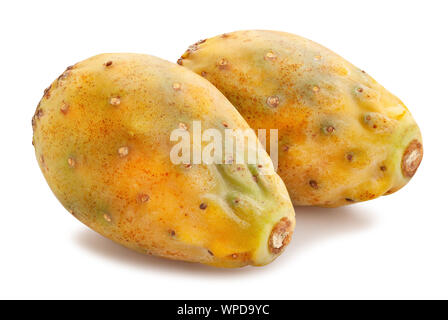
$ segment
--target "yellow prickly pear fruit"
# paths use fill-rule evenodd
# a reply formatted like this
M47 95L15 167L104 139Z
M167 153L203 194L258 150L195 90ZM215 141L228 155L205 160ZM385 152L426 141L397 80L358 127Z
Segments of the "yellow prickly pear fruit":
M411 179L420 164L423 154L421 133L410 113L403 103L364 72L329 50L311 41L295 35L281 32L256 30L233 32L198 42L190 47L177 62L201 75L215 85L234 105L253 129L278 129L279 145L279 158L278 173L283 178L294 204L334 207L371 199L397 191Z
M223 267L238 267L246 265L264 265L276 258L290 241L295 223L294 212L284 184L275 173L268 155L263 150L260 154L263 165L246 163L174 164L169 157L177 141L172 142L171 135L174 129L191 132L195 120L199 121L203 129L213 128L221 132L227 128L251 130L245 121L223 95L207 81L190 71L177 65L148 55L130 54L102 54L83 61L69 68L46 90L33 118L33 142L40 167L51 189L66 209L82 222L99 233L129 248L147 254ZM260 145L254 133L250 130L250 136Z

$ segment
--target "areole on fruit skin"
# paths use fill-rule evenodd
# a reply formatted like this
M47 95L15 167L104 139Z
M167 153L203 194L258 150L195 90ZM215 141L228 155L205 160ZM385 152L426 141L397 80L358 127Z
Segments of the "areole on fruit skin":
M70 213L82 222L101 234L133 250L172 259L196 262L222 267L240 267L246 265L264 265L275 259L289 242L295 225L294 211L283 182L275 173L268 156L263 150L263 170L271 170L271 175L261 175L259 166L247 164L206 164L174 165L168 156L173 145L169 134L175 129L191 130L193 121L200 120L204 128L233 128L247 129L248 125L222 94L208 82L184 68L152 56L135 54L104 54L90 58L70 67L46 90L33 117L33 143L40 167L52 191Z
M423 157L422 137L419 128L404 104L364 72L329 50L311 41L295 35L276 31L248 30L228 33L195 43L177 60L179 64L194 71L215 85L234 105L253 129L278 129L279 141L279 174L284 181L294 204L333 207L364 201L395 192L405 185L415 173Z

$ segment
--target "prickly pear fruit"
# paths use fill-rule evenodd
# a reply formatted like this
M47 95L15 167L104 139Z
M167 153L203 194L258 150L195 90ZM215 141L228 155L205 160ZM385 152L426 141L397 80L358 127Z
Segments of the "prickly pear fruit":
M249 126L223 95L207 81L190 71L175 64L148 55L130 54L101 54L70 67L46 90L33 118L33 142L40 167L51 189L66 209L82 222L99 233L127 247L146 254L225 267L237 267L247 265L264 265L275 259L290 241L295 223L294 212L284 184L275 173L267 153L262 154L268 175L259 175L260 165L242 164L173 164L170 160L170 152L175 142L170 141L170 133L179 127L189 131L193 120L200 120L203 128L215 128L223 132L224 127L245 129Z
M232 103L254 129L278 129L278 173L283 178L294 204L333 207L373 199L382 195L393 193L405 185L415 173L423 157L422 140L418 126L403 103L364 72L329 50L313 42L295 35L272 31L239 31L200 41L192 45L177 62L201 75L215 85Z

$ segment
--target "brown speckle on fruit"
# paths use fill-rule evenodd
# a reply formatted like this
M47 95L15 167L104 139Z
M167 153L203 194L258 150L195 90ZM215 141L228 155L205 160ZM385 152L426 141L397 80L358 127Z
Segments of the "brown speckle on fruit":
M284 217L275 225L271 232L268 242L269 251L273 254L277 254L281 252L284 248L290 242L293 230L292 229L292 223L288 218Z
M64 80L69 76L70 72L70 71L67 70L65 71L57 78L58 84Z
M114 97L111 97L110 100L110 104L114 106L116 106L120 105L121 101L121 98L118 96Z
M68 113L69 109L69 104L68 104L64 102L63 102L61 106L60 110L64 115Z
M348 152L346 155L346 157L347 161L351 162L353 160L354 154L352 152Z
M212 256L214 256L213 252L211 250L207 250L208 253Z
M187 50L188 53L194 52L194 51L198 50L198 46L194 44L192 45L190 45Z
M33 133L36 127L36 119L35 115L33 115L31 125L32 123L32 127L33 131ZM34 144L34 134L33 136L33 146Z
M383 166L380 166L380 170L384 172L385 171L387 171L387 167L385 165L381 165Z
M202 77L206 77L207 73L206 71L202 71L201 74Z
M223 58L218 61L218 65L219 69L224 70L222 69L227 69L229 64L228 60L224 58Z
M178 91L182 90L181 89L181 84L177 82L174 82L172 85L173 90Z
M346 198L344 199L348 202L354 202L354 200L350 198Z
M44 92L44 96L46 99L50 98L51 94L50 93L51 85L45 89Z
M314 189L318 189L318 183L314 180L310 180L309 183L310 186Z
M230 127L229 126L226 122L223 122L222 125L226 128Z
M171 237L175 237L176 236L176 232L173 230L169 230L168 232Z
M104 66L107 67L111 66L113 62L112 61L108 61L104 63Z
M177 60L177 64L179 65L183 65L183 60L184 59L180 58Z
M322 131L325 133L323 134L329 135L333 134L335 131L336 130L334 126L328 125L329 126L324 126L322 129Z
M330 134L334 132L335 130L336 129L332 126L328 126L326 129L327 133L331 133Z
M68 165L72 168L74 168L76 166L76 162L74 158L70 157L67 159Z
M279 105L280 101L279 97L277 96L269 96L266 100L266 102L270 107L275 108Z
M188 126L184 123L180 122L182 123L178 123L180 124L178 125L180 129L184 130L188 130Z
M272 61L277 59L277 55L274 53L270 51L271 52L268 52L266 53L264 58L266 59L264 60L268 60Z
M205 210L207 208L207 204L205 203L201 203L199 207L201 210Z
M199 45L205 42L207 40L200 40L198 41L192 45L190 45L187 51L192 52L197 51L199 49Z
M34 118L38 120L39 119L44 115L44 111L40 108L37 108L35 113Z
M386 115L382 113L376 112L370 112L363 115L362 119L364 124L368 129L373 130L378 134L389 134L393 133L395 129L398 124L397 120L391 119Z
M419 141L415 139L409 144L404 153L401 164L402 172L404 176L409 177L413 177L419 166L422 160L423 156L423 146Z
M123 147L118 148L117 152L120 157L126 157L129 153L129 148L127 146L123 146Z
M188 169L192 167L192 164L188 163L182 165L187 169Z
M148 202L150 198L148 194L140 193L142 194L139 194L137 198L138 198L138 202L140 203L144 203Z

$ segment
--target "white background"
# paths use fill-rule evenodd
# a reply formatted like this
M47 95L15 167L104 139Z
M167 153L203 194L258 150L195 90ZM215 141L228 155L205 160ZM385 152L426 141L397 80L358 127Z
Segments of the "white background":
M344 298L448 298L448 210L446 205L447 191L448 88L447 1L260 1L79 1L2 1L0 5L0 107L1 167L0 246L0 298L120 298L175 299L218 298L249 299ZM414 179L398 193L369 202L337 209L297 208L297 229L292 243L283 255L266 267L228 270L143 256L123 248L91 231L66 212L50 191L36 162L32 145L31 118L44 89L69 65L96 54L106 52L134 52L151 54L174 62L188 46L200 39L240 29L274 29L299 34L322 44L364 69L407 104L421 128L424 138L425 158Z

